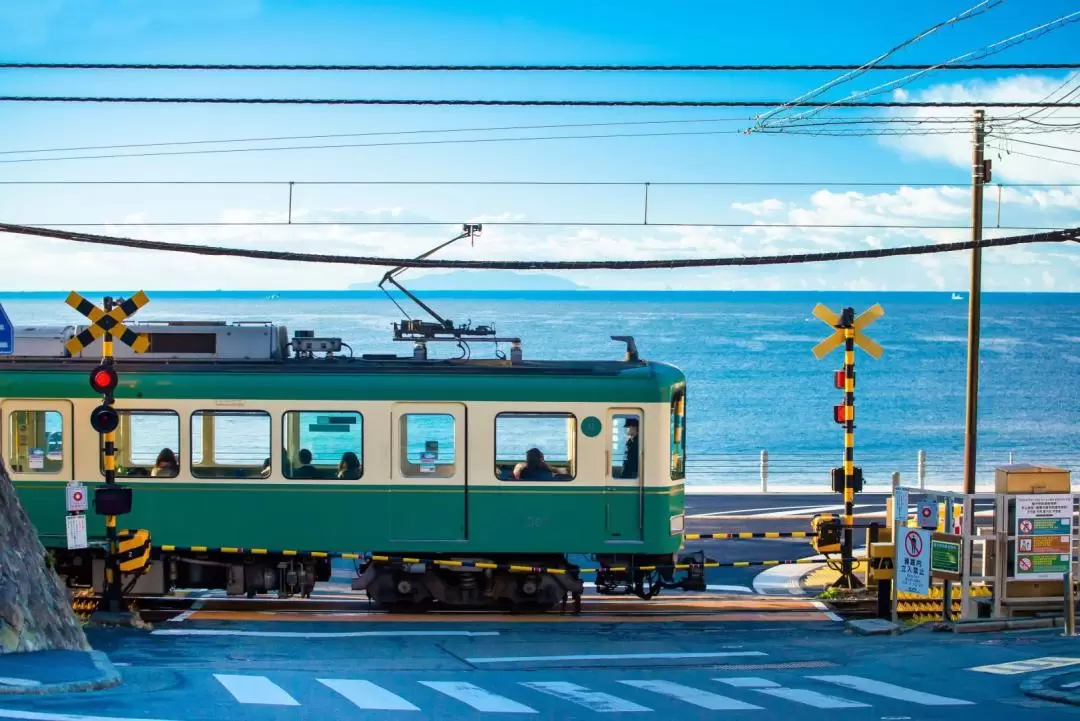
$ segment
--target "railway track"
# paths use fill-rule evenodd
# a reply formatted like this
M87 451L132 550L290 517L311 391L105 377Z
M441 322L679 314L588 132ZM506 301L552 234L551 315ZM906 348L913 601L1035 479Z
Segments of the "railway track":
M662 619L680 620L764 617L775 618L801 618L809 614L823 619L835 610L823 602L807 598L791 598L738 594L699 593L664 596L645 601L632 596L606 596L590 593L582 597L579 611L572 602L552 609L538 610L416 608L402 609L381 608L358 594L344 598L328 594L307 598L229 597L191 593L180 595L131 597L127 603L149 624L180 619L184 621L339 621L378 620L466 622L494 619L520 620L605 620ZM72 602L76 613L88 619L100 601L99 595L83 592ZM873 614L873 603L858 604L844 603L844 619Z

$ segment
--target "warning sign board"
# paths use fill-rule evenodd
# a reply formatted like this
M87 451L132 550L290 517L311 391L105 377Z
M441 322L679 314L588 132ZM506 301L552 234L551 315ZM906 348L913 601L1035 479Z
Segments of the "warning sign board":
M66 517L67 548L72 550L88 548L87 537L86 515L71 515Z
M930 531L918 529L904 529L899 537L899 541L896 545L897 553L896 571L897 591L924 595L929 594L931 561Z
M962 549L962 536L949 534L935 533L931 539L931 567L932 575L936 578L953 581L961 581Z
M88 511L88 504L87 489L85 485L79 484L71 484L66 487L66 508L69 513L73 512Z
M1071 556L1071 541L1073 498L1069 493L1016 496L1016 545L1014 577L1018 579L1031 580L1060 579L1068 568Z

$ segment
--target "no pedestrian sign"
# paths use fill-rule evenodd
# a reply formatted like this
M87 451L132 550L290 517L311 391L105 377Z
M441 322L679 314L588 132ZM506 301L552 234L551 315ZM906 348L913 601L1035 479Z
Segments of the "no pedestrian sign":
M896 567L897 591L921 595L929 594L931 554L930 531L915 529L904 529L901 543L897 545L897 562Z

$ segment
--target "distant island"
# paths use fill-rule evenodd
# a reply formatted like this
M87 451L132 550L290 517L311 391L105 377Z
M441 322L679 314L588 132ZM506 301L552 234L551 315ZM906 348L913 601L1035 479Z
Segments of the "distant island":
M571 281L551 274L535 273L519 273L511 271L454 271L446 273L433 273L421 276L401 278L400 282L407 288L418 290L484 291L488 290L549 291L587 290L587 288ZM376 288L377 282L351 284L348 290L371 290Z

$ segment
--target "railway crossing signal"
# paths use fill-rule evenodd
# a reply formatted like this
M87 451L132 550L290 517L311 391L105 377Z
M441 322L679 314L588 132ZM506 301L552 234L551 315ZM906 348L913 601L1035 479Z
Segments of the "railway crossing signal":
M852 572L853 560L853 516L854 494L863 488L862 469L854 466L854 429L855 349L856 345L875 358L880 358L884 350L879 344L864 335L863 330L885 314L879 303L856 316L853 308L844 308L838 315L819 302L813 310L813 315L836 330L812 349L813 354L820 360L838 347L844 346L844 367L834 373L834 386L845 391L844 403L833 407L833 420L845 427L845 452L843 466L831 469L832 490L844 493L844 530L841 575L834 586L842 588L856 588L862 585Z
M92 411L90 421L94 430L102 435L102 448L105 483L95 490L95 507L97 514L106 516L106 529L109 551L106 563L104 600L108 611L115 614L121 611L122 595L120 580L120 556L121 550L116 527L116 516L130 513L132 502L131 489L116 485L115 434L120 422L119 415L114 406L114 392L120 382L114 366L113 345L114 339L118 339L139 354L149 349L149 338L131 330L122 322L149 302L148 295L140 291L128 299L116 303L110 296L104 299L103 308L99 308L73 290L66 299L66 303L89 319L91 325L68 341L64 346L73 357L99 338L102 338L102 362L90 372L89 380L92 391L103 395L103 402Z

